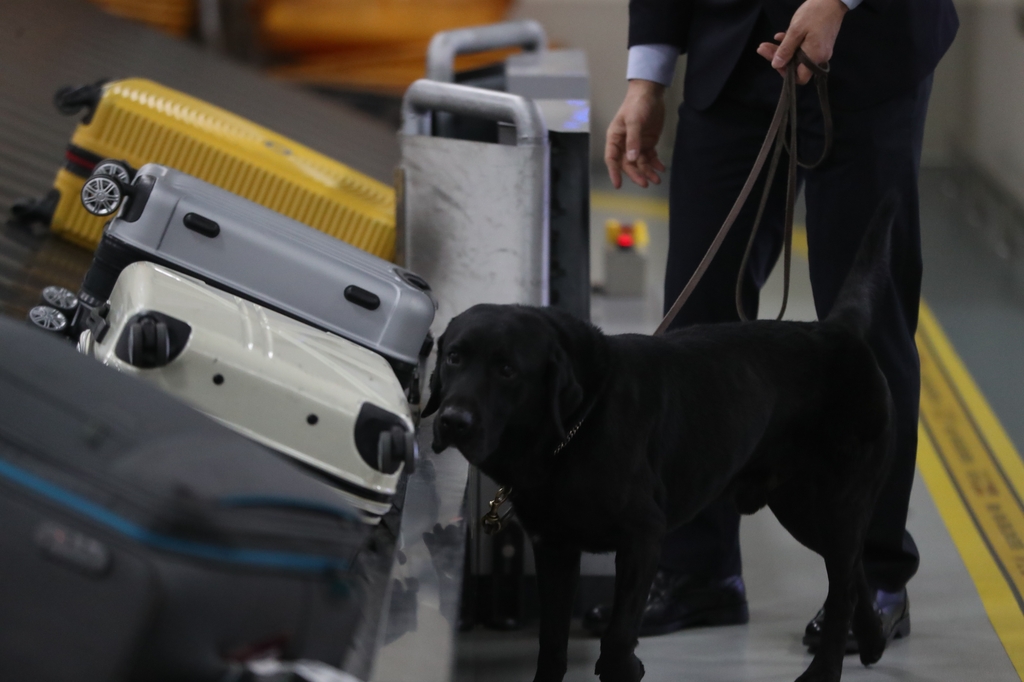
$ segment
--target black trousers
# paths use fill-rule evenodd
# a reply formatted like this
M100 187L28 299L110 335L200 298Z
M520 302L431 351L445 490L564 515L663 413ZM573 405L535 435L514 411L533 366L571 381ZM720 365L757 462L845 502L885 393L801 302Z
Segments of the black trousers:
M897 450L893 467L879 499L867 537L864 557L868 579L874 588L899 591L917 571L920 556L905 524L916 459L920 372L915 340L922 268L919 230L918 181L924 122L931 85L930 76L915 89L880 105L860 111L834 111L834 147L825 164L800 174L805 195L810 276L818 319L826 317L851 265L865 228L884 195L894 188L902 199L892 234L891 278L877 306L870 342L891 389L897 413ZM671 306L704 255L744 183L769 126L782 81L759 56L742 59L724 92L709 109L699 112L682 103L670 179L670 243L665 284L665 307ZM714 577L740 575L739 516L730 500L721 500L669 536L663 548L663 568ZM763 184L762 179L713 263L672 326L738 320L734 299L736 278ZM744 278L742 297L748 317L756 317L759 291L774 266L782 247L786 175L784 155ZM822 140L821 118L813 85L800 89L800 158L816 159Z

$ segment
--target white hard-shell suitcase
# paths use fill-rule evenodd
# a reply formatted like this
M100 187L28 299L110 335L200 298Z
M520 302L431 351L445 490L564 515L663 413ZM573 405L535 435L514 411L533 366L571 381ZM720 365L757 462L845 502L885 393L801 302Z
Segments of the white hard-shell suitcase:
M409 407L398 380L384 358L343 338L314 328L172 270L144 261L127 266L118 278L107 305L95 310L79 341L79 349L107 365L153 383L245 435L299 461L330 481L373 523L389 510L402 467L411 465L415 458L414 427Z
M409 385L424 352L429 352L428 336L435 309L429 285L415 274L255 203L179 171L155 163L141 167L130 184L116 173L99 174L98 169L83 187L83 202L89 211L114 216L105 229L79 296L87 306L99 305L107 299L120 272L129 263L144 260L166 265L230 292L324 330L343 336L388 358L403 385Z

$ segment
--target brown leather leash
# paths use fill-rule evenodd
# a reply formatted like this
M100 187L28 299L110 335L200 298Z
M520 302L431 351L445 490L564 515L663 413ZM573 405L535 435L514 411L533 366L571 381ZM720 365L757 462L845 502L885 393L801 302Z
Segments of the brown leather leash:
M784 289L782 306L776 319L782 319L788 303L791 263L793 225L797 178L797 165L811 170L822 163L830 151L832 144L832 120L827 91L828 63L821 65L813 63L802 50L798 49L794 58L788 63L778 104L766 136L750 173L722 226L696 270L654 333L655 336L664 334L694 290L710 265L749 197L773 146L774 150L757 212L738 274L735 293L736 308L741 320L747 321L741 298L743 277L783 150L789 151L784 246ZM797 102L796 91L798 62L809 68L815 81L824 123L824 146L821 156L811 164L799 161L797 147Z

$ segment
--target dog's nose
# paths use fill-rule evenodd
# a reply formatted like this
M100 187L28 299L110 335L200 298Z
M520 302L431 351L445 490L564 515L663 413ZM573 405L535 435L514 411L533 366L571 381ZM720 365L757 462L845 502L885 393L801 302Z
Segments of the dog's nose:
M439 424L445 436L453 438L458 438L468 433L472 428L474 424L474 419L472 414L466 409L452 406L448 406L443 409L438 417Z

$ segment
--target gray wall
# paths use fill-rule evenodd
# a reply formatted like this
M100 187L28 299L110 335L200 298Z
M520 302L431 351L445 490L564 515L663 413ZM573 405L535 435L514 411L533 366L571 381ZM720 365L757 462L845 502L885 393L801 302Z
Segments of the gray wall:
M1024 4L1005 2L974 2L962 13L966 19L963 38L968 52L967 65L969 72L965 98L967 134L956 146L1019 202L1024 205Z

